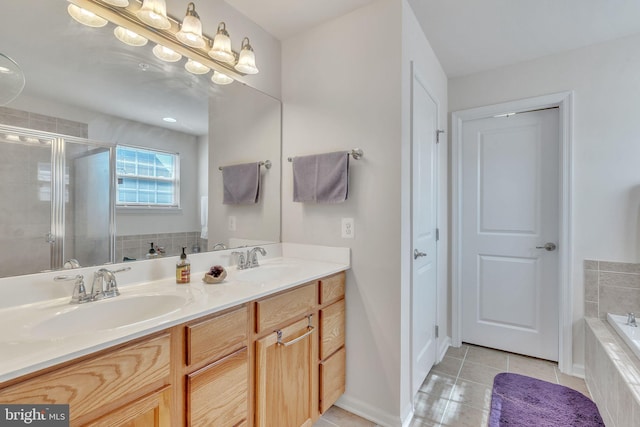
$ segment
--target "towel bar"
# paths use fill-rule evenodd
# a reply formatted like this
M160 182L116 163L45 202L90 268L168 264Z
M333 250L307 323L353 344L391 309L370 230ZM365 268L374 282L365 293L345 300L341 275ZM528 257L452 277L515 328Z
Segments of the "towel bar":
M266 169L270 169L272 165L272 162L269 160L265 160L267 161L260 161L259 164L260 166L264 166ZM219 169L221 172L223 168L221 165L218 169Z
M354 160L358 160L362 158L364 154L363 150L358 148L354 149L353 148L349 154L350 155L351 155ZM288 161L291 162L293 161L293 157L288 157Z

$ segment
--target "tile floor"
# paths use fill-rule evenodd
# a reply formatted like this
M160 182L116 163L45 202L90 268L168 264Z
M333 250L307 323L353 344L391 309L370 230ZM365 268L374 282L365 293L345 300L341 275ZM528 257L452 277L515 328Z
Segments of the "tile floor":
M491 393L494 376L501 372L513 372L564 385L574 389L590 397L584 380L560 373L556 363L472 345L463 344L460 348L449 348L443 360L432 368L416 397L414 417L410 427L487 427L491 398ZM375 427L376 424L333 406L313 427Z

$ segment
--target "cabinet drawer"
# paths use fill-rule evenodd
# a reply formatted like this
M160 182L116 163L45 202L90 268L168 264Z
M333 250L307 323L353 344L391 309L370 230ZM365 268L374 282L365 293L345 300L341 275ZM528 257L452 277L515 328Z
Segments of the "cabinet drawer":
M345 344L345 300L343 299L325 308L320 311L320 359L323 360L328 357Z
M126 405L113 411L97 420L87 423L85 427L136 427L140 426L149 427L171 427L170 411L171 389L170 385L166 387L147 396Z
M256 332L260 333L281 324L286 321L295 320L300 316L314 309L316 305L316 284L314 282L278 295L261 300L256 303Z
M320 304L325 304L336 299L343 297L345 294L345 272L341 272L334 275L324 278L320 280Z
M240 349L247 346L247 327L248 317L247 306L243 307L225 314L204 320L186 327L187 345L187 365L195 364L207 360L213 361L219 359Z
M0 392L0 403L69 404L71 421L85 415L155 383L163 380L168 383L170 372L170 334L165 334L155 338L112 351L102 353L98 357L77 363L9 387Z
M241 425L247 418L248 402L248 352L246 346L245 348L188 376L188 417L190 426L205 426L230 427Z
M335 401L345 392L346 353L344 347L326 360L320 363L320 403L319 409L322 414L332 406Z

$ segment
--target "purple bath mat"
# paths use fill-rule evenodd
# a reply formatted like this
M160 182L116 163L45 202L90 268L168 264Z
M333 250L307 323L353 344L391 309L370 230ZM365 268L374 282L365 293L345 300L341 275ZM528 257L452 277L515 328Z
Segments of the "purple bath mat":
M536 427L586 427L605 426L594 402L577 391L564 386L521 375L509 373L499 373L494 379L489 423L489 427L517 426Z

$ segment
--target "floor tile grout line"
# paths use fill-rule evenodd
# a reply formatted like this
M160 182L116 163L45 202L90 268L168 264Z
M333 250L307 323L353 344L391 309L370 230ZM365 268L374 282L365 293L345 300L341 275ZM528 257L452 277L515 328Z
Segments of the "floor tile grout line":
M460 374L464 365L470 347L467 346L459 368L455 379L454 384L449 393L449 395L446 399L447 402L443 410L438 426L442 426L443 423L451 402L454 391L460 377Z

